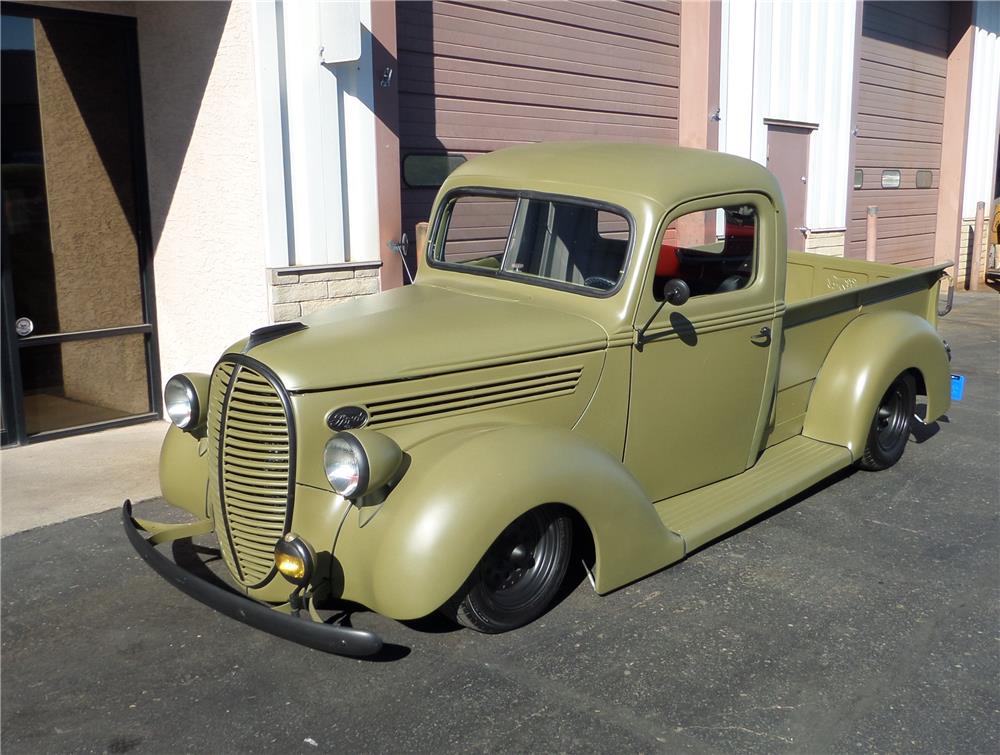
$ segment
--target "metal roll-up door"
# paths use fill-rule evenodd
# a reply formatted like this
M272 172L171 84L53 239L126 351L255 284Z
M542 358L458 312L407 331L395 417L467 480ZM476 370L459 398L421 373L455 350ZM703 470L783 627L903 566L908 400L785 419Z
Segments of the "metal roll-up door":
M855 182L850 203L847 254L852 257L865 257L867 206L878 206L877 261L900 264L919 265L933 263L941 152L949 30L949 9L945 2L864 2L858 95L855 107Z
M560 140L615 140L677 144L678 114L680 2L518 2L495 0L488 2L398 2L396 7L399 72L399 131L402 166L402 229L413 240L415 223L427 219L436 190L447 167L475 155L518 144Z

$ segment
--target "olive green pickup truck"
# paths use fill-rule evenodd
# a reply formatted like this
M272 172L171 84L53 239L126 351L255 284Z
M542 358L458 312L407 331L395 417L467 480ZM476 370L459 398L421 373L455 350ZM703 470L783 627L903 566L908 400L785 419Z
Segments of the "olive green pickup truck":
M440 612L475 630L500 633L531 621L546 611L580 552L596 592L604 594L660 569L843 468L885 469L901 457L922 395L922 420L930 423L950 408L949 354L934 326L942 266L912 269L786 251L784 207L775 178L756 163L719 153L644 145L564 143L511 148L468 161L448 177L435 202L428 239L414 284L343 305L297 322L262 327L228 349L208 374L186 373L170 378L164 396L171 421L159 461L163 496L195 519L179 526L136 519L127 501L122 514L129 540L152 567L188 594L241 621L310 646L351 656L376 653L381 637L325 613L336 606L362 606L401 621ZM182 569L154 546L212 531L230 577L228 590Z

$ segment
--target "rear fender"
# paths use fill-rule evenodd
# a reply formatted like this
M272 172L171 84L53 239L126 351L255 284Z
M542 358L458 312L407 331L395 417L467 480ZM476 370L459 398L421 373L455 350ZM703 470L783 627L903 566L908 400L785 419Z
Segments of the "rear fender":
M826 358L816 378L803 427L803 436L847 447L856 461L863 453L871 422L882 396L896 377L908 369L920 374L927 399L926 423L933 422L950 408L950 370L944 343L932 325L922 318L909 312L893 311L861 315L853 320L838 337Z
M507 426L458 431L434 439L409 450L410 464L407 473L374 515L361 508L347 516L333 551L343 576L343 597L362 603L397 620L415 618L434 612L456 593L491 544L509 523L528 510L549 503L563 504L579 512L593 535L596 553L595 579L598 592L610 591L684 557L683 540L662 525L646 494L619 461L568 430L536 426Z

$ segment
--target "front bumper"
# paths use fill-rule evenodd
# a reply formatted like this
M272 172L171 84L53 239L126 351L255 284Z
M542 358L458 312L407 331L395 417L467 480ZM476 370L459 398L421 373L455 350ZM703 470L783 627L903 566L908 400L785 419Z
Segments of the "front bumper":
M227 616L269 633L321 651L342 655L359 657L371 655L381 651L383 643L379 636L371 632L349 627L322 623L277 611L269 606L212 584L193 575L156 550L153 538L147 540L140 531L141 527L133 517L131 501L125 500L122 510L122 522L129 541L138 554L151 568L184 593Z

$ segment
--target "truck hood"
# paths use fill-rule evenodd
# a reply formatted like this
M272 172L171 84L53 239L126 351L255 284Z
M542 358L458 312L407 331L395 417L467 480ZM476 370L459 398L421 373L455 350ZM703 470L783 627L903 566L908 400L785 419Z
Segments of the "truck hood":
M246 353L274 370L289 391L312 391L408 379L606 348L608 335L600 325L584 317L530 304L426 285L417 284L342 304L302 319L305 328L246 349ZM232 351L245 350L246 340L233 346Z

